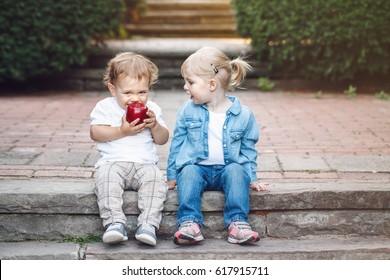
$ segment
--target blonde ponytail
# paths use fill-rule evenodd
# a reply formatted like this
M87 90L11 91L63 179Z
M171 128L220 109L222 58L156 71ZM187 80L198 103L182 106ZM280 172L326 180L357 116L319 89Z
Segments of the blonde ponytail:
M184 77L189 69L196 75L204 77L217 79L224 90L233 90L239 87L244 80L246 75L252 68L244 59L239 57L232 60L224 53L218 49L213 47L204 47L199 50L188 57L181 66L181 75Z
M241 58L239 57L230 61L231 71L230 80L228 89L233 90L241 85L245 78L248 72L250 72L252 69L251 65Z

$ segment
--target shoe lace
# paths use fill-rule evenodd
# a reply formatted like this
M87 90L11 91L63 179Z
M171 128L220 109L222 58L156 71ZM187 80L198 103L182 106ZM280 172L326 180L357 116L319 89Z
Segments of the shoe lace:
M156 232L155 231L155 229L152 225L148 224L144 224L141 226L143 231L144 230L151 232L152 233Z

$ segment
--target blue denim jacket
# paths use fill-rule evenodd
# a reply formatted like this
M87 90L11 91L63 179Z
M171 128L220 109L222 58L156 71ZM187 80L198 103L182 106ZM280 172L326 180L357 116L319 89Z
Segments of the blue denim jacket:
M167 180L176 180L177 173L186 165L198 163L208 157L208 134L209 112L205 105L196 105L189 99L177 113L176 122L173 138L171 143L168 161L167 176ZM226 113L226 120L223 127L223 149L225 164L234 163L239 163L244 167L253 182L257 180L256 172L257 166L256 160L258 155L255 146L259 138L259 127L253 114L250 109L240 103L236 97L227 96L233 103Z

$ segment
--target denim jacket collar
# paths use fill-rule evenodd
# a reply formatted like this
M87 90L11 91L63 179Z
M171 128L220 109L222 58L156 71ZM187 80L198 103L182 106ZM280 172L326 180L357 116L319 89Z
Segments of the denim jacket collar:
M225 96L233 103L227 111L227 114L232 113L230 114L237 115L241 112L241 105L237 98L233 96ZM204 104L200 105L205 109L208 110L206 105Z

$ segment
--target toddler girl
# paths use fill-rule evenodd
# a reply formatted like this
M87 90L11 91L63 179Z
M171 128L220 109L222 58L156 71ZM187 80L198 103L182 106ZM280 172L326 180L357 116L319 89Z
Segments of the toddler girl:
M255 147L259 134L259 129L253 114L249 109L241 104L236 97L226 95L227 91L238 87L243 81L247 72L251 69L250 65L242 59L238 58L231 60L220 50L210 47L206 47L199 50L187 58L180 69L185 82L184 89L190 98L177 113L176 125L170 148L167 173L168 186L171 190L177 183L179 204L177 225L179 229L174 236L174 244L191 244L204 240L200 229L203 223L203 216L201 212L201 203L203 191L224 191L226 199L224 210L224 222L229 231L228 242L233 243L251 243L259 241L259 234L253 231L248 223L249 205L249 190L267 191L266 185L257 181L256 170L257 166L256 162L257 154Z

